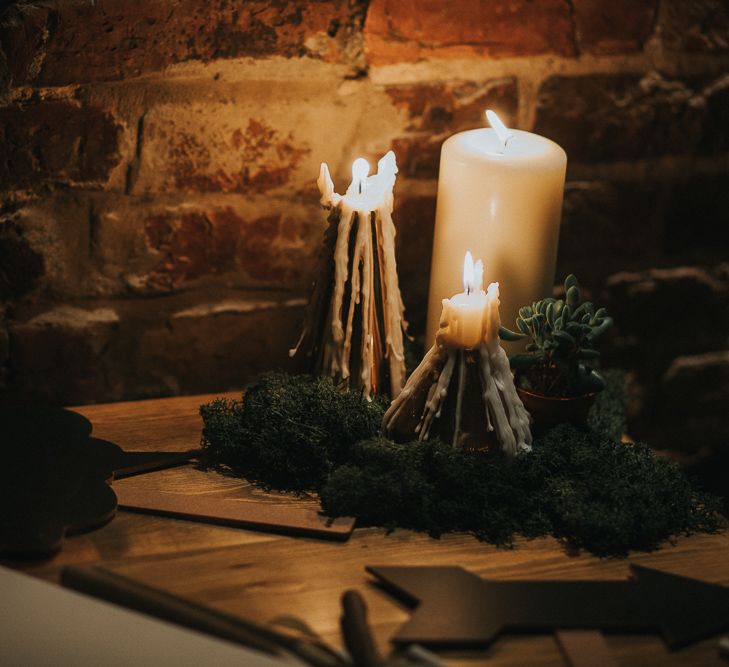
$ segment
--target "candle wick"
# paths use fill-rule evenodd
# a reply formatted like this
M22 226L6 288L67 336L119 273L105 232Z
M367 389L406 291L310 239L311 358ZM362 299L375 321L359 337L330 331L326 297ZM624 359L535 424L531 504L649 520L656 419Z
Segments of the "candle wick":
M489 109L485 112L488 120L503 148L501 151L502 155L505 152L508 142L514 135L501 120L495 112Z
M508 136L504 137L505 138L500 138L501 148L502 149L498 152L501 154L505 154L508 146L509 141L515 136L509 132Z

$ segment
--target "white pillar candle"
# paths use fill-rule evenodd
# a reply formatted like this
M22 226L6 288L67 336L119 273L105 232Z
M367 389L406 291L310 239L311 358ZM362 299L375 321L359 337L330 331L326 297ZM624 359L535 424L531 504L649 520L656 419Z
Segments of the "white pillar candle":
M499 282L507 295L501 302L502 320L512 327L520 307L551 294L553 286L566 166L566 154L562 148L550 140L532 133L506 128L489 114L495 127L471 130L453 135L443 143L441 155L426 334L426 348L433 344L438 328L443 299L459 290L459 279L453 268L469 248L485 261L487 282Z

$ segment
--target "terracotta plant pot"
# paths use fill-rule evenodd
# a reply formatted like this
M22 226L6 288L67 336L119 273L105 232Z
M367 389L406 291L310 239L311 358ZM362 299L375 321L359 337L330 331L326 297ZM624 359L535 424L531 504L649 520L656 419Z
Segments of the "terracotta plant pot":
M592 393L574 397L552 397L534 393L517 386L517 392L527 410L531 415L537 428L547 427L564 422L575 424L586 424L588 413L595 400L596 394Z

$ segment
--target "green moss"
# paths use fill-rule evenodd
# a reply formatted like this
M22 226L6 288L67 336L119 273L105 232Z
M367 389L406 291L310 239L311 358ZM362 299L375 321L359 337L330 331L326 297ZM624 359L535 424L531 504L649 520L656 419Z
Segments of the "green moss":
M589 417L589 428L559 425L536 440L532 453L510 464L501 459L462 453L436 440L398 445L378 434L385 405L382 401L367 402L358 393L342 392L328 380L268 372L246 391L245 401L216 401L200 408L204 421L203 444L210 460L267 487L297 491L318 490L326 514L356 516L360 525L412 528L435 535L449 531L465 531L494 544L509 545L516 536L554 535L572 545L602 555L621 555L633 549L650 550L678 534L716 530L720 525L717 499L699 492L674 463L656 456L645 444L623 445L618 439L625 429L626 397L622 373L608 373L608 387L600 396Z
M628 397L626 383L625 372L618 369L611 369L601 372L606 384L603 391L597 393L595 403L588 417L588 425L594 432L606 435L618 440L626 432L626 416L628 404Z
M611 437L561 424L535 442L533 456L524 458L520 465L529 470L533 480L542 479L542 487L538 492L544 498L544 510L549 517L552 534L566 540L574 547L583 548L600 555L622 555L631 550L652 550L673 536L718 529L721 524L718 499L701 492L688 480L676 463L658 456L645 444L627 445Z
M358 393L342 391L327 378L316 378L306 375L293 376L280 372L263 373L247 390L244 401L215 401L200 408L204 423L202 445L210 461L230 467L235 472L268 488L302 491L318 489L334 467L346 461L349 447L357 441L378 435L385 406L380 398L369 402Z
M516 535L533 537L551 534L568 542L572 547L583 548L599 555L622 555L633 549L652 550L674 535L716 530L719 526L718 501L696 490L674 462L658 457L644 444L628 445L593 432L562 424L535 442L533 453L514 462L463 454L437 441L396 445L382 437L354 445L350 462L334 470L321 492L322 509L329 515L355 515L361 524L411 528L437 534L447 531L465 531L491 543L508 545Z

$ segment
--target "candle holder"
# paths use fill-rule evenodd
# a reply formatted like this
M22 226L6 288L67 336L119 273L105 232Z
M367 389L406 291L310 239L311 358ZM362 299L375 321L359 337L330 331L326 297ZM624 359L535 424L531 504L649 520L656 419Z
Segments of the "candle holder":
M349 384L350 388L362 390L366 396L388 390L392 397L399 396L405 381L403 337L407 324L404 318L404 306L399 288L395 255L395 228L392 220L393 190L397 169L394 152L390 151L379 161L377 174L368 177L369 165L360 158L353 165L353 179L345 195L336 194L327 164L322 163L318 182L322 205L327 215L327 225L316 278L312 291L301 336L290 356L303 355L311 374L325 375Z
M483 314L480 343L474 348L462 348L457 341L462 340L452 300L444 299L436 340L397 398L393 400L383 419L383 428L386 434L398 441L423 440L435 435L461 450L494 453L500 451L509 459L531 450L530 417L517 394L507 355L500 343L499 290L497 282L488 287Z

